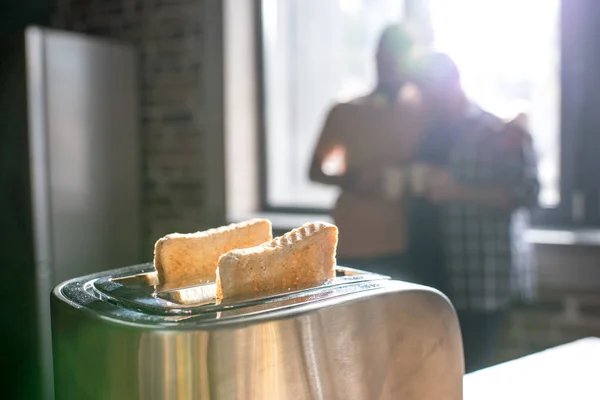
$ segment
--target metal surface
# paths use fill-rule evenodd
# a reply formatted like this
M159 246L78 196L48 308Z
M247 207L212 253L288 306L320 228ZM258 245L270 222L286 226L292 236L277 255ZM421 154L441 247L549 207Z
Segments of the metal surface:
M153 289L152 265L146 264L75 279L61 284L53 291L52 314L56 389L57 399L297 399L461 399L463 367L460 332L454 310L445 297L431 289L353 270L339 269L337 278L319 285L232 303L215 304L214 299L198 299L198 303L178 304L160 297Z
M27 86L32 206L34 240L35 276L30 277L37 283L37 293L23 294L37 299L38 324L35 334L39 338L41 373L44 380L43 399L53 399L49 295L55 284L69 278L103 270L108 266L126 265L140 261L139 176L139 142L137 136L136 64L134 51L129 47L76 34L31 26L25 33Z
M44 36L42 28L32 27L25 32L26 63L28 82L27 88L28 94L29 152L31 183L32 211L35 272L34 278L36 283L38 342L40 367L39 376L42 381L39 385L42 398L48 400L53 399L52 360L50 325L50 311L47 299L47 294L52 285L52 251L50 209L50 183L48 177L48 159L47 114L45 109L46 89L45 81Z
M45 110L47 123L48 181L50 189L49 198L55 284L74 277L140 262L140 168L136 90L137 85L135 52L129 46L72 33L44 29Z

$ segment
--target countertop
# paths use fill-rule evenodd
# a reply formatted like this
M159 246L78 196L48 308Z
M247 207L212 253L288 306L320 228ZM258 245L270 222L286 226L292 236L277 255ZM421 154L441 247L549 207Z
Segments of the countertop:
M464 400L528 400L532 399L557 400L569 399L582 400L600 399L600 338L586 338L525 357L466 375L464 379Z

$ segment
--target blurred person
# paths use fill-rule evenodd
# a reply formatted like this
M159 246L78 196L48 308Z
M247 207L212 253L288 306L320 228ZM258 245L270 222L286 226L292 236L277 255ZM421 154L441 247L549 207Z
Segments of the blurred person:
M310 165L310 180L325 184L338 186L341 190L333 211L333 218L339 229L338 264L385 274L393 277L406 279L405 272L406 229L405 212L400 200L401 185L384 188L387 178L401 175L401 169L408 162L422 132L418 101L408 84L408 72L415 42L405 27L400 25L391 25L384 29L377 46L376 57L377 84L371 93L347 103L336 104L328 113Z
M461 87L459 70L451 58L444 54L436 53L424 57L419 64L418 79L422 91L424 106L428 113L428 125L415 155L415 164L427 166L426 185L422 196L414 195L410 205L410 257L413 265L426 271L422 282L438 288L448 295L457 310L463 336L466 373L492 365L504 315L514 299L529 300L533 294L531 249L522 236L528 226L529 215L528 209L537 205L539 186L537 175L537 164L531 137L524 128L521 117L510 122L505 122L469 101Z

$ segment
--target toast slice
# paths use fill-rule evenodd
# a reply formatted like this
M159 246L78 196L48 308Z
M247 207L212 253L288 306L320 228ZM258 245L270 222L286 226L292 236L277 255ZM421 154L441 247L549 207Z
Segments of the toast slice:
M338 228L334 225L322 222L308 223L271 241L252 248L232 250L222 255L219 261L217 272L217 300L250 296L265 291L279 291L283 292L296 285L307 284L335 277L335 255L338 238Z
M264 219L251 220L205 231L187 234L172 233L158 240L155 245L154 256L154 265L157 271L159 284L171 288L181 287L193 283L203 283L215 280L219 256L231 250L252 247L268 241L272 240L271 221Z

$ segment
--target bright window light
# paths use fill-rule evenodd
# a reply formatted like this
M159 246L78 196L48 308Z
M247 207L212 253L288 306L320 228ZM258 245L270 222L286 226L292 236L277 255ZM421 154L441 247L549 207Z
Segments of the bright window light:
M430 6L435 48L452 56L461 70L463 85L469 96L487 110L504 118L511 118L520 112L526 112L539 156L539 170L542 187L539 201L545 206L556 206L559 201L560 143L560 89L559 0L430 0Z

